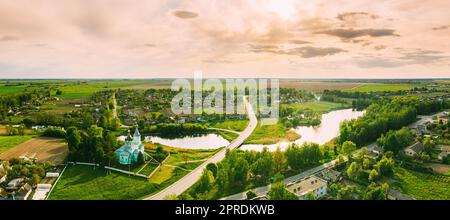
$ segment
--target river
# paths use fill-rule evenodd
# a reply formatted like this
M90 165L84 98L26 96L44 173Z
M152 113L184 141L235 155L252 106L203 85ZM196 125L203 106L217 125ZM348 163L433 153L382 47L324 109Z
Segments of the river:
M190 149L216 149L222 147L229 146L230 142L221 136L216 134L206 134L199 136L188 136L177 138L163 138L155 136L149 136L145 137L145 141L148 142L158 143L164 145L172 147Z
M261 151L265 146L271 151L275 151L278 146L282 151L291 143L295 143L301 145L306 142L311 142L321 144L323 144L338 136L339 134L340 123L346 120L350 120L359 117L363 115L365 111L354 111L351 109L345 109L341 110L336 110L322 115L321 124L315 127L309 126L300 126L293 129L296 132L301 135L301 138L293 142L282 142L275 144L268 145L252 144L242 145L239 149L246 150L252 150Z

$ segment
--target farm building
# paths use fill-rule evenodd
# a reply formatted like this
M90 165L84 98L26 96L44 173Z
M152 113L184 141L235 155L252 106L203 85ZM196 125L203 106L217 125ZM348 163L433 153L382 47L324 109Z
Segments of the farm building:
M115 151L116 155L116 157L119 161L120 164L125 165L129 165L138 162L139 153L140 155L141 153L143 157L145 157L144 146L141 141L141 136L138 130L138 128L136 128L135 132L132 138L130 134L129 134L125 142L125 144Z
M422 144L423 143L417 142L405 148L404 151L405 154L412 157L416 157L420 155L420 154L424 149L424 148Z

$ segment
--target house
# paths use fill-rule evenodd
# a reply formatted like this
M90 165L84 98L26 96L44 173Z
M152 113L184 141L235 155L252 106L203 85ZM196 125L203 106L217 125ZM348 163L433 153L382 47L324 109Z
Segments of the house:
M327 189L327 181L324 180L316 176L310 176L298 182L288 184L286 188L287 188L287 190L299 197L300 200L306 200L309 198L308 195L311 194L317 199L322 197L326 195Z
M326 181L330 184L333 183L339 182L342 179L341 172L335 171L337 170L330 169L326 169L316 174L319 178L320 178Z
M441 160L443 160L445 158L450 154L450 151L443 151L438 155L438 159Z
M55 172L47 172L46 175L47 178L55 178L59 177L59 173Z
M124 144L120 148L115 151L116 157L119 161L120 164L125 165L129 165L138 162L139 153L140 155L141 153L143 157L145 157L144 146L141 141L141 136L138 130L138 128L136 128L135 132L132 138L130 134L129 134Z
M29 195L31 194L32 190L32 188L30 184L26 183L18 190L14 196L14 200L27 200Z
M7 188L10 189L17 189L21 186L24 181L24 178L17 178L12 180L7 184Z
M383 147L381 147L377 145L373 146L375 147L369 149L369 153L373 153L376 157L377 156L381 155L384 151Z
M420 155L424 149L424 147L421 142L417 142L405 148L404 151L405 154L412 157L416 157Z
M42 131L46 129L46 126L42 125L36 125L31 127L33 130Z

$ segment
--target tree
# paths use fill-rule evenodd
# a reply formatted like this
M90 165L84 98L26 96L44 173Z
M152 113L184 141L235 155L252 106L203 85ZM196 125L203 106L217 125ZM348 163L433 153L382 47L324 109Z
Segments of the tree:
M252 165L251 169L253 173L254 174L258 176L262 182L267 182L268 180L273 174L274 160L273 162L272 154L266 149L268 148L264 148L256 162Z
M141 151L140 153L139 151L137 163L140 165L144 164L145 162L144 157Z
M371 183L367 188L363 198L366 200L386 200L387 196L387 192L389 188L389 185L385 183L381 185L377 185L376 183Z
M395 161L391 158L388 158L384 156L383 157L377 164L378 169L381 176L389 176L393 174L394 162Z
M73 127L70 127L69 129L68 127L66 139L68 144L69 152L69 159L75 159L76 155L82 140L81 139L80 133L78 132L77 128Z
M273 200L294 200L298 199L297 196L296 196L287 190L284 181L280 181L271 185L271 188L269 192L268 193L268 199Z
M211 188L214 183L214 177L212 172L206 169L203 172L202 176L200 178L199 184L196 191L198 192L202 192L207 191Z
M356 144L351 141L345 141L342 145L342 151L345 155L349 155L354 151L356 150Z
M206 166L206 170L207 169L212 172L212 173L215 179L217 176L218 168L216 164L214 163L210 163Z
M168 194L170 195L166 195L163 199L164 200L180 200L176 194Z
M257 197L257 194L256 194L252 191L251 190L247 192L246 195L246 199L249 200L253 199L253 198Z
M371 182L372 182L378 179L379 175L378 171L376 169L372 169L369 174L369 179L367 179Z
M347 176L351 179L356 180L360 177L362 170L362 168L360 164L356 162L352 162L348 168L346 172Z
M368 158L364 158L363 161L363 168L365 169L369 169L371 166L371 162Z
M429 161L430 159L430 155L425 152L422 152L420 156L420 159L425 162Z
M273 154L274 168L274 173L278 173L283 171L286 167L287 163L287 161L283 152L281 151L279 147L278 146L276 150Z
M423 141L424 151L429 155L431 155L433 150L435 146L434 142L432 141L430 137L428 137Z

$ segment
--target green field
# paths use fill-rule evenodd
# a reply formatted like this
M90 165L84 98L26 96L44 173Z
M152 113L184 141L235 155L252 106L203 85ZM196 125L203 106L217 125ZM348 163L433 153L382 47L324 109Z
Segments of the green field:
M166 187L186 174L188 172L178 169L175 170L175 176L161 184L157 184L143 178L130 176L120 173L112 172L108 174L106 169L98 168L94 170L92 166L78 165L69 165L66 169L63 175L55 187L48 200L124 200L139 199L152 194Z
M408 90L421 85L413 84L390 84L374 83L370 83L368 84L364 84L351 89L346 90L348 91L352 91L367 92L374 92L387 91L391 91Z
M247 120L231 120L227 121L215 123L211 123L207 124L209 126L215 128L226 129L241 132L239 131L243 131L248 125L249 121Z
M395 168L392 186L398 189L404 193L412 196L417 199L422 200L446 200L450 199L450 177L446 176L427 174L409 170L402 168Z
M170 157L164 164L170 166L163 166L148 180L141 177L136 177L112 171L108 174L108 170L101 168L94 169L90 166L80 165L69 165L51 194L49 200L122 200L139 199L154 194L178 180L185 175L191 170L201 164L203 160L211 156L221 149L209 150L200 150L168 148L164 146L163 148L170 153ZM140 173L148 176L157 166L153 164L148 164ZM148 144L145 149L152 150L157 146ZM137 171L140 167L133 168L133 171ZM187 159L188 163L184 164Z
M28 135L24 135L26 136L0 136L0 153L2 153L15 146L24 142L32 139L32 136Z
M279 123L272 125L264 125L258 124L252 134L248 137L244 143L245 144L262 144L266 145L269 144L274 144L283 141L293 141L301 137L296 133L294 131L290 131L279 122Z
M336 103L332 102L322 101L316 101L312 102L308 102L296 105L292 105L295 107L295 106L302 107L306 107L311 109L315 111L326 112L327 112L338 109L347 108L351 108L351 106L347 104Z

